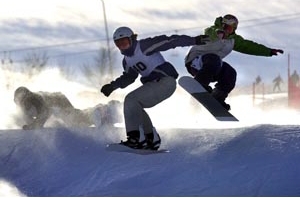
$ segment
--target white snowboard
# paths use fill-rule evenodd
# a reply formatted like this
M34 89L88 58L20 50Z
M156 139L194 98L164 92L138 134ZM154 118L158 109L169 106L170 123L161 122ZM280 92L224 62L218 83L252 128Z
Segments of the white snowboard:
M193 78L189 76L184 76L180 78L178 82L180 86L186 90L189 93L199 102L218 120L221 121L238 121L238 119L225 109L213 96L202 87L202 85Z

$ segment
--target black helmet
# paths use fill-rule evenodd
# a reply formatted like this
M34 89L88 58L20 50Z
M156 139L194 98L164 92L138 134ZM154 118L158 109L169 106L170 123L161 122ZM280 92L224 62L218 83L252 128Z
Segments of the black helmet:
M29 89L25 88L27 87L20 86L22 87L19 87L15 90L14 95L14 99L15 103L20 103L26 96L26 95L30 93Z

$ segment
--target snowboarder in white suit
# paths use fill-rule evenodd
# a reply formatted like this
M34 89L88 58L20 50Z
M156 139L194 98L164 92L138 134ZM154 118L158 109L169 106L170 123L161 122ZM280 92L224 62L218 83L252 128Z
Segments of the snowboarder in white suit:
M152 124L151 120L144 108L150 108L158 104L172 95L176 88L176 81L178 74L173 65L165 60L159 51L165 51L180 46L182 47L195 45L204 43L208 36L198 35L200 36L192 37L185 35L175 35L169 36L163 35L145 39L137 40L137 36L129 27L119 27L114 32L113 37L115 44L119 49L121 53L124 57L122 62L124 71L122 75L110 83L103 86L101 91L105 96L109 96L116 88L124 88L131 84L135 81L139 74L141 75L141 81L143 85L129 93L124 100L124 117L127 136L127 141L121 141L121 144L136 149L147 149L156 150L159 148L161 141L159 136Z

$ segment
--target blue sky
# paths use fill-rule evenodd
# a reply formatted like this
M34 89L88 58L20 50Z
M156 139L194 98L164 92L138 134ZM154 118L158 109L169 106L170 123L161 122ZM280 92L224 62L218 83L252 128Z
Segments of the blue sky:
M238 82L250 83L259 75L269 83L279 73L286 77L287 54L290 54L292 70L297 68L300 63L298 56L299 50L299 44L298 39L300 31L296 24L300 24L300 13L297 9L300 4L300 0L284 0L266 1L252 0L248 1L232 0L217 0L213 1L205 0L190 0L186 2L167 0L162 1L156 0L132 0L128 1L116 0L92 0L86 1L59 0L49 1L27 0L21 2L16 0L8 1L0 0L0 34L1 38L0 57L5 58L9 57L16 61L22 61L22 57L36 47L47 52L50 57L51 64L55 64L63 56L70 65L75 58L77 64L92 61L99 47L106 47L106 35L104 22L102 2L105 6L111 50L115 52L114 56L116 60L114 68L119 68L120 55L110 39L114 29L120 26L129 26L142 38L162 34L187 34L193 36L203 33L204 28L211 25L216 17L230 13L236 15L240 21L237 33L248 39L261 43L269 47L280 48L284 49L285 54L277 57L254 57L233 52L225 60L232 64L238 71ZM188 48L178 48L164 53L165 57L170 61L184 74L183 60Z

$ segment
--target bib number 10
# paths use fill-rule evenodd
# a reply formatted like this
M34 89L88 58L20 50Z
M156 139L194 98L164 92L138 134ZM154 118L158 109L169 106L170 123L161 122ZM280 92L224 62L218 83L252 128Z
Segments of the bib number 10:
M147 68L147 66L141 62L140 62L136 63L136 64L132 66L137 72L141 72L146 70Z

